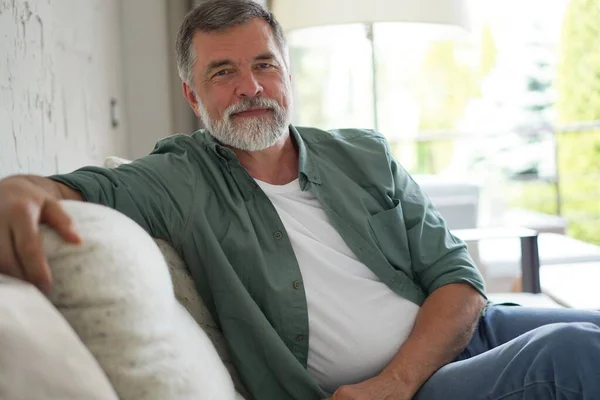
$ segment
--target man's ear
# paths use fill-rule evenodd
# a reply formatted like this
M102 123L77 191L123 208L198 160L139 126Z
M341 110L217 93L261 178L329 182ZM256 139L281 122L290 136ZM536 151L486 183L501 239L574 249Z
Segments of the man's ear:
M183 94L187 101L197 117L200 117L198 110L198 100L196 94L191 86L186 83L187 82L182 82L182 86Z

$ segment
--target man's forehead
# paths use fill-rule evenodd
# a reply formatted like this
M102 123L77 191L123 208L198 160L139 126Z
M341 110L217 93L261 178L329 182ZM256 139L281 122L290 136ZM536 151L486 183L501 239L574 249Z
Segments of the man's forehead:
M206 65L212 61L222 59L241 60L252 59L262 54L270 52L277 56L279 52L276 45L270 26L263 20L255 19L243 24L232 27L219 32L198 32L194 35L193 44L196 54L197 61L202 65Z

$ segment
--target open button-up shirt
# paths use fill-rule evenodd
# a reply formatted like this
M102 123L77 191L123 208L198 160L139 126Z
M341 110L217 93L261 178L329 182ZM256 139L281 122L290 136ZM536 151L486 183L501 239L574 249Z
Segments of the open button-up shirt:
M88 167L51 178L80 191L87 201L109 206L132 218L153 236L168 240L184 259L209 310L221 326L234 362L249 392L255 399L323 399L327 396L306 370L309 339L308 313L301 273L283 224L269 199L243 167L232 150L221 145L206 131L200 130L191 135L174 135L161 140L150 155L114 169ZM319 200L332 224L355 255L398 295L420 306L429 294L443 285L461 282L470 284L483 294L484 284L464 244L450 233L440 215L410 176L393 157L385 139L375 132L362 130L342 130L324 131L290 126L290 133L299 153L299 180L302 191L311 191Z

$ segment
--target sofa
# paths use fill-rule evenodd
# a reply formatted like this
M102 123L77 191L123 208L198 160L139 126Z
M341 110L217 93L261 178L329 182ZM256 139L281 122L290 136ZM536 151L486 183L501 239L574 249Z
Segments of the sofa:
M447 225L450 229L469 229L476 228L478 224L480 200L480 185L476 181L433 175L414 175L413 177L435 206L444 218Z
M47 399L138 400L190 399L239 400L249 397L232 363L222 334L198 295L186 265L168 243L151 237L129 218L109 208L89 203L65 201L63 205L84 241L80 246L64 243L55 232L43 226L42 234L44 250L52 270L54 282L52 292L45 296L30 284L0 275L0 399L13 400ZM494 302L511 302L540 307L560 307L545 296L522 293L500 293L490 296ZM106 160L105 167L116 167L128 160L112 157ZM470 207L476 206L475 197L469 197Z
M66 244L52 229L42 226L43 247L53 274L53 290L46 296L28 283L0 275L0 398L4 400L56 399L129 400L200 399L223 400L249 398L230 358L222 334L196 292L193 281L184 263L168 243L153 239L134 222L116 211L99 205L65 200L62 205L75 222L76 228L84 242L80 245ZM557 306L541 295L519 294L497 294L491 299L501 302L508 301L543 307Z
M58 399L131 400L199 399L236 400L247 398L247 394L231 362L221 333L197 294L187 269L172 247L163 241L154 240L133 221L112 209L89 203L66 201L62 205L74 221L83 241L81 245L66 244L53 230L42 226L43 247L53 274L53 290L46 296L28 283L0 275L0 398L4 400Z

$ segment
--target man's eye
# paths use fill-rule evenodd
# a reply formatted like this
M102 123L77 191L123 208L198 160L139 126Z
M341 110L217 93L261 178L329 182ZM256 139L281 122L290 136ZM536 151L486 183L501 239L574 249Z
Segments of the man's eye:
M262 63L258 64L258 66L260 69L267 69L272 67L272 64L266 63Z
M230 71L228 70L221 70L217 72L216 71L215 76L224 76L228 74L229 74Z

